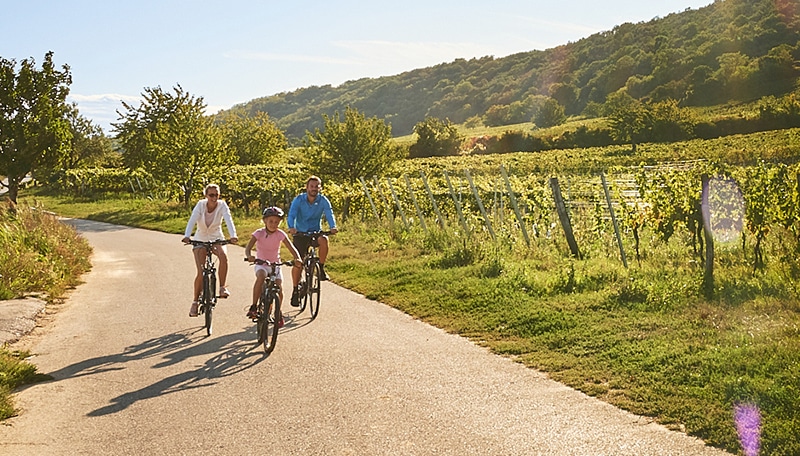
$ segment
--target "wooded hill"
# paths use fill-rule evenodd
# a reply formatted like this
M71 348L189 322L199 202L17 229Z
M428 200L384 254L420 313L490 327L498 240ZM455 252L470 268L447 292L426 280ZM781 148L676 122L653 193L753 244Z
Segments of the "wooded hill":
M323 126L323 114L331 115L350 106L369 116L386 119L395 136L410 134L416 124L428 116L449 120L456 124L478 120L487 124L510 124L530 121L533 108L545 97L553 98L563 106L567 115L598 116L607 96L622 89L635 98L645 101L679 100L682 106L708 106L755 99L767 95L780 95L794 90L799 72L796 63L800 58L800 3L796 0L717 0L708 6L634 24L625 23L575 42L542 51L531 51L500 58L489 56L468 60L464 59L390 76L349 81L339 86L314 86L260 98L235 106L230 111L252 115L265 111L291 139Z

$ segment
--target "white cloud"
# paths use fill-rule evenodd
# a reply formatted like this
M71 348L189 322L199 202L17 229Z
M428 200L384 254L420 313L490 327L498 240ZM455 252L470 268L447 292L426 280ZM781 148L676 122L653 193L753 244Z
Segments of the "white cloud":
M97 94L93 95L71 94L67 97L67 101L77 103L79 112L82 116L87 118L100 127L108 134L111 130L111 123L117 121L118 117L116 111L123 108L122 101L135 105L143 99L139 96L135 96L116 94Z
M140 96L135 96L116 94L99 94L93 95L71 94L67 98L67 102L73 102L77 104L80 114L84 117L89 119L95 124L100 126L107 134L111 134L111 122L118 122L117 110L123 111L122 100L136 108L144 99ZM216 105L207 105L205 112L208 115L215 114L222 110L230 108L230 106Z
M235 51L230 51L223 54L227 58L242 60L273 61L314 63L319 63L343 65L349 65L357 63L349 59L342 59L323 56L292 54L269 53L253 51L244 51L239 50Z
M371 40L361 41L336 41L332 44L356 55L363 64L378 65L388 62L394 62L407 68L416 68L417 62L422 62L422 66L426 66L451 61L459 57L465 58L492 55L496 52L495 48L474 43L460 42L406 42Z

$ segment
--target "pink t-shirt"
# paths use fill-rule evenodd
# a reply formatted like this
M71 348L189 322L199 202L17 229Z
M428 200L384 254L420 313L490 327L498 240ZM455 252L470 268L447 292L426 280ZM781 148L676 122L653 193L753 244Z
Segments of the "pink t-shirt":
M283 240L288 238L287 234L279 228L273 233L269 234L264 227L252 233L252 236L256 238L255 249L256 247L256 257L259 259L272 262L280 262L280 246Z

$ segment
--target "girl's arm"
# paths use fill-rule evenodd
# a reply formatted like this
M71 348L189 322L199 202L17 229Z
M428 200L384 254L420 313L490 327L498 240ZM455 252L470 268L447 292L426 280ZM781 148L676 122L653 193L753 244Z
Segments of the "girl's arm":
M300 261L300 256L299 252L294 245L289 239L288 237L284 237L283 242L282 240L283 243L287 248L293 256L295 261Z
M245 248L245 256L248 261L252 261L255 259L254 258L251 254L251 250L254 245L255 245L256 241L256 240L255 236L251 236L251 237L248 243Z

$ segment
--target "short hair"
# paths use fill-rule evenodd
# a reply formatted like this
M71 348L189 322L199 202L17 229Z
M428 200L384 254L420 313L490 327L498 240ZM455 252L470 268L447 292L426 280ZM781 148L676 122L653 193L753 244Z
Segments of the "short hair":
M206 185L205 189L204 187L203 195L207 195L209 189L212 188L217 190L217 193L221 192L218 184L211 183L211 184Z
M322 185L322 179L315 175L313 175L309 177L306 183L306 185L312 181L316 181L320 184L318 185Z

